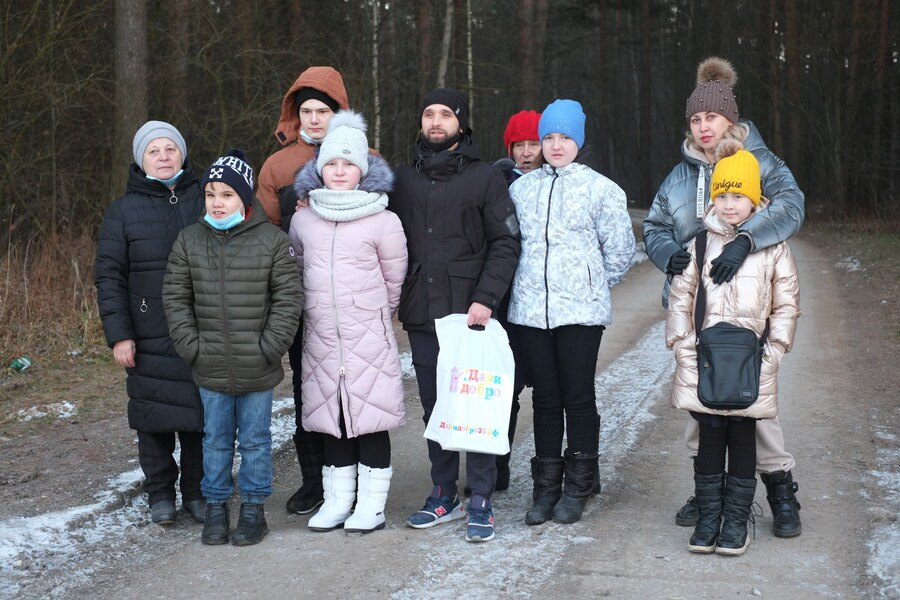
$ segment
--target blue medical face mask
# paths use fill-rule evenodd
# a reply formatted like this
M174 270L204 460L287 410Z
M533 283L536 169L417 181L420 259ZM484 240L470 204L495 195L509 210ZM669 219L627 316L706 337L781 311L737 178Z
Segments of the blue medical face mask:
M214 228L223 231L233 228L244 220L244 216L239 209L226 218L219 220L212 217L208 213L204 216L204 220Z
M162 182L166 187L170 187L175 184L185 170L181 169L171 178L166 180L162 180L157 178L150 175L146 175L146 178L152 180Z

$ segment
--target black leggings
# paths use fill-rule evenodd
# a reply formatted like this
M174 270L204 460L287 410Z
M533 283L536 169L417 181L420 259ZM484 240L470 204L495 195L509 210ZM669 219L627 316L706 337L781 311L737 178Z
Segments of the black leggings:
M699 422L699 446L695 464L696 473L703 475L713 475L725 472L726 450L728 459L728 473L733 476L744 478L754 478L756 470L756 421L752 419L725 419L724 426L714 426Z
M347 438L343 415L341 414L339 422L342 436L338 438L328 435L323 435L324 464L339 467L349 466L361 463L368 467L381 469L389 467L391 462L391 445L388 431L383 431L366 434L353 438Z

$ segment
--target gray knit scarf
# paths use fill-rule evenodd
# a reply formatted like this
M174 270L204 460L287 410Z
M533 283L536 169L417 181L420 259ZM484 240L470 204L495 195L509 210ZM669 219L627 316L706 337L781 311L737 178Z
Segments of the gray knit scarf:
M309 191L310 207L317 215L328 221L337 222L353 221L385 210L388 204L388 195L380 192L368 192L360 190L331 190L324 188Z

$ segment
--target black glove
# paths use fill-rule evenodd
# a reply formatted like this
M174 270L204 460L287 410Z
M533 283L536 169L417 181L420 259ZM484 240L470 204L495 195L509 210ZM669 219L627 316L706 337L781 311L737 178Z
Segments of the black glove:
M720 284L731 280L746 258L749 254L751 249L751 243L749 237L744 235L738 235L735 240L725 245L720 255L711 261L711 265L710 276L715 284Z
M667 273L674 275L680 275L692 260L691 254L685 250L681 249L672 254L668 262L667 269Z

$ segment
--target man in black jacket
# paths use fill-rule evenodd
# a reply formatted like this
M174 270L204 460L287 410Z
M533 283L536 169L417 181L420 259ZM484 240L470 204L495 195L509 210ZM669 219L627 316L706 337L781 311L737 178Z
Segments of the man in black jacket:
M421 135L414 148L415 162L397 169L395 190L390 196L389 208L399 216L408 240L409 268L400 299L399 318L408 332L426 425L436 402L436 366L439 347L433 321L452 313L468 314L468 326L485 326L501 302L515 270L520 250L516 214L502 172L483 161L468 127L468 99L459 91L441 88L426 94L421 108ZM463 517L467 513L458 499L459 452L445 451L437 442L427 441L434 487L423 508L406 520L413 528L426 528ZM475 542L493 540L494 532L490 499L497 475L494 455L467 453L467 478L472 490L466 539Z

